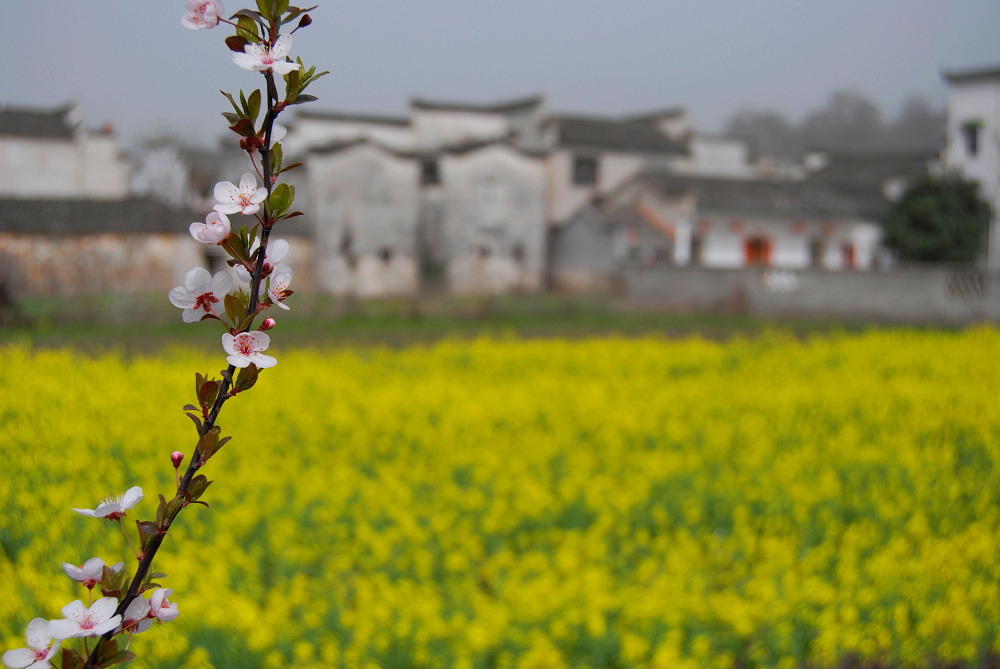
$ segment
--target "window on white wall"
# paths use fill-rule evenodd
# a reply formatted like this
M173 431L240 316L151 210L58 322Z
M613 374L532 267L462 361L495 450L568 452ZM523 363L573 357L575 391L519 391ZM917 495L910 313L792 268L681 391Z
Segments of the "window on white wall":
M978 155L979 149L979 137L982 124L980 120L971 120L963 123L961 129L966 151L970 156L974 156Z
M597 161L593 158L576 157L574 161L573 178L573 185L586 186L597 184Z

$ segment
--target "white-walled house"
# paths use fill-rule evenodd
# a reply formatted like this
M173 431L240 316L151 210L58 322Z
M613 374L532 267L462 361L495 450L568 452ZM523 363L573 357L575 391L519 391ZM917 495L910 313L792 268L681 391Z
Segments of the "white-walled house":
M128 195L128 162L119 155L117 140L108 127L96 133L84 129L73 105L46 110L0 107L0 197L31 198L123 199Z
M417 227L420 210L420 162L412 157L397 154L368 141L363 140L309 154L307 181L309 194L309 217L313 224L316 269L320 285L334 295L381 296L414 294L418 289Z
M884 175L867 172L860 187L820 164L788 175L762 175L751 162L744 142L694 133L683 108L618 118L549 115L543 96L491 104L412 101L408 118L317 112L300 113L284 142L286 156L305 162L307 177L299 183L312 203L309 219L316 239L317 271L326 289L338 294L379 295L414 293L439 280L452 292L498 292L556 287L614 286L617 269L632 264L668 263L726 269L756 264L779 268L872 269L880 255ZM628 194L642 191L642 198L627 205Z
M505 144L490 144L473 150L448 152L441 159L441 171L443 190L443 220L442 231L446 246L446 267L449 291L456 293L500 293L512 291L536 291L543 288L546 259L547 209L545 186L545 165L541 159Z
M950 88L947 109L946 144L944 163L947 168L960 170L966 177L979 182L981 196L993 205L994 217L990 227L987 255L988 268L1000 270L1000 65L960 71L946 72L942 75Z

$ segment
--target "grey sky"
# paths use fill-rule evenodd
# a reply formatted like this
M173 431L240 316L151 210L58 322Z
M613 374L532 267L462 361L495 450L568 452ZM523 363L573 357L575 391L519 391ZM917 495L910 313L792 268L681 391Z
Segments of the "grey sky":
M1000 63L1000 2L993 0L891 0L675 2L664 0L413 0L315 0L314 25L296 34L292 53L332 73L316 84L314 108L404 115L410 97L488 102L544 92L553 111L615 115L679 105L688 107L697 128L715 132L738 107L775 108L794 120L822 104L833 88L855 88L876 99L890 116L910 93L923 94L937 104L946 99L939 69ZM33 8L46 10L0 22L4 59L0 74L0 104L51 105L72 100L82 103L88 125L111 121L126 140L172 130L200 141L223 133L225 101L217 91L256 87L260 77L235 67L224 43L225 27L195 33L180 26L184 0L38 0ZM253 2L225 1L229 13Z

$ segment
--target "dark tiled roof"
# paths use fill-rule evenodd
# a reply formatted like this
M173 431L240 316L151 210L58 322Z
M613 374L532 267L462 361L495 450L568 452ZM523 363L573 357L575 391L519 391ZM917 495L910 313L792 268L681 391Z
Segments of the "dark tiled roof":
M841 192L830 184L810 180L788 181L742 180L675 176L663 174L644 174L638 178L665 195L676 196L687 194L695 196L697 213L704 215L750 216L772 216L797 219L852 218L863 220L878 220L878 214L888 208L888 204L878 191L872 190L852 195Z
M337 112L309 111L300 111L295 118L300 118L337 121L385 125L405 127L411 124L409 118L374 115L372 114L357 114Z
M183 209L176 210L154 200L134 198L125 200L102 201L98 200L12 199L0 199L0 234L32 234L53 236L95 234L187 234L191 222L204 220L205 215ZM272 237L309 235L310 231L305 215L278 222L273 228ZM250 227L254 219L234 215L229 217L235 228L244 222Z
M559 145L568 148L588 148L604 150L615 150L644 153L665 153L682 155L686 153L686 148L681 144L671 141L646 122L624 121L583 117L561 116L557 118L559 133Z
M488 104L445 102L422 99L411 99L411 105L412 109L451 111L462 111L484 113L507 113L538 106L544 103L544 96L536 95L519 99L496 103Z
M188 226L198 217L189 212L173 210L155 201L148 199L135 199L107 201L92 200L18 199L0 199L0 233L58 235L113 233L125 234L132 233L186 233Z
M1000 79L1000 65L992 65L953 71L942 71L941 76L949 83L962 83L986 80L991 80Z
M635 121L648 123L657 121L666 118L674 118L683 117L686 113L685 108L678 106L631 115L624 120Z
M72 107L65 107L49 110L35 110L0 107L0 136L32 137L39 138L72 139L74 127L67 123L66 116Z
M912 153L877 154L827 154L827 165L809 175L809 180L819 180L837 184L868 184L880 188L886 179L901 177L911 179L926 175L929 163L938 157L932 152L914 152Z

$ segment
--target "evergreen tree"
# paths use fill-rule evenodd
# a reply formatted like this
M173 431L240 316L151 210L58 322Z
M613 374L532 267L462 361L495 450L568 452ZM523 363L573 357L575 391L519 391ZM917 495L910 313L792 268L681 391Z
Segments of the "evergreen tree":
M919 262L946 262L963 263L974 262L985 237L992 215L990 205L979 196L978 183L968 180L955 172L936 177L927 176L911 184L893 210L887 223L887 244L897 251L900 260Z

